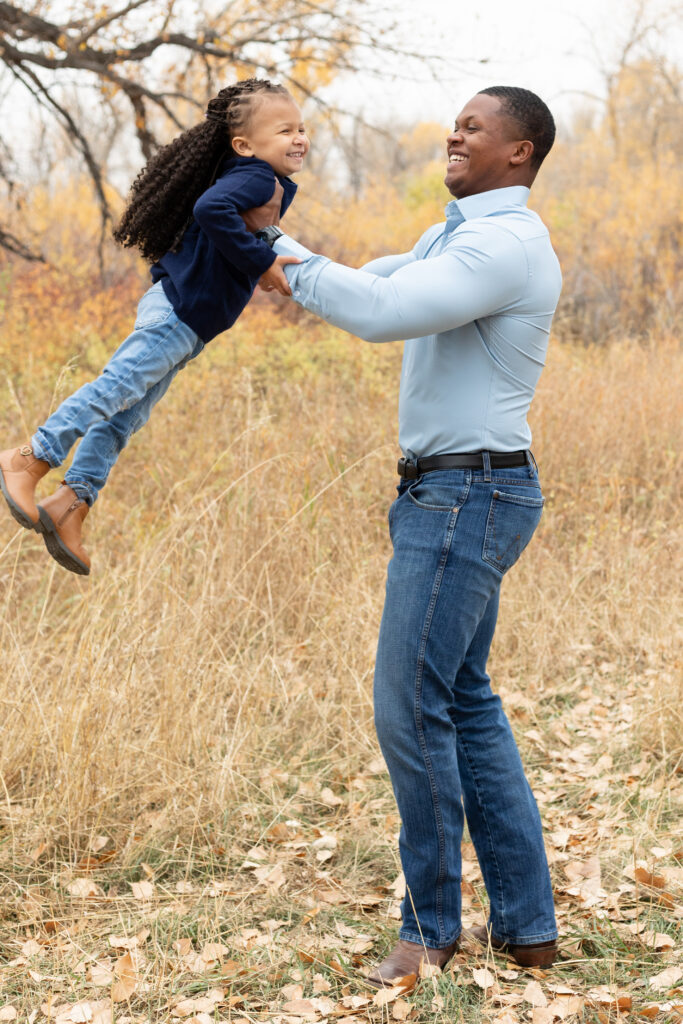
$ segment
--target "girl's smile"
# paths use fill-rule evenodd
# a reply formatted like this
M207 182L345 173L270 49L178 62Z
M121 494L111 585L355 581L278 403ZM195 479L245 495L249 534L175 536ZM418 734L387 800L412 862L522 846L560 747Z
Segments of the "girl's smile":
M291 98L284 96L272 96L260 101L250 119L246 131L232 139L233 149L238 156L254 156L268 163L276 173L282 176L288 176L301 170L310 145L303 122L300 110Z

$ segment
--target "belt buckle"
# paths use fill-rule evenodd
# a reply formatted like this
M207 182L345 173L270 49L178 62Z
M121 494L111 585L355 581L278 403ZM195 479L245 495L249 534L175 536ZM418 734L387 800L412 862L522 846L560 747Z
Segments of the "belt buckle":
M418 475L419 475L416 463L402 456L398 461L397 470L398 474L404 479L412 480L417 479Z

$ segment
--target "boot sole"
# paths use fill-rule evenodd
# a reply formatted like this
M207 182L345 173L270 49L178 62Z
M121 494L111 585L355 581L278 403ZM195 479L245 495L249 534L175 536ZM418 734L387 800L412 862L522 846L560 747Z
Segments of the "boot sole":
M34 522L22 508L13 500L8 491L5 483L3 471L0 469L0 489L11 514L17 523L26 529L35 531L41 533L39 521Z
M86 576L90 574L90 568L69 550L59 536L54 523L50 516L42 507L38 505L39 523L35 530L42 534L45 545L50 555L64 568L76 574Z

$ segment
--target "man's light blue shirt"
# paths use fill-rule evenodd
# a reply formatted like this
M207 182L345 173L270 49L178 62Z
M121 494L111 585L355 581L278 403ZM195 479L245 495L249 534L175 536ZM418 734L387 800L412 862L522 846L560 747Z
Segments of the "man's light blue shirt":
M296 301L328 322L372 343L405 339L399 401L399 444L407 457L486 450L505 452L528 448L532 439L526 417L545 359L551 322L561 290L561 272L545 226L537 215L526 208L529 188L518 186L488 191L447 203L446 222L429 227L411 252L378 258L358 270L336 264L283 235L273 246L278 254L297 256L305 262L284 268Z

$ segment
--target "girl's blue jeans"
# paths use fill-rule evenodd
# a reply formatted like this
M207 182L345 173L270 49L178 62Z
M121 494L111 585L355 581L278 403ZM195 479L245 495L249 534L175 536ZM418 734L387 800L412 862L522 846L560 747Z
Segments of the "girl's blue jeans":
M526 467L501 470L454 470L430 472L413 481L402 481L388 517L394 555L389 565L375 676L375 718L379 740L389 771L402 822L399 845L407 887L400 938L440 949L454 942L461 932L461 843L465 817L478 857L490 903L489 921L494 938L514 944L534 944L557 937L551 886L539 816L500 697L492 692L486 665L496 622L501 580L528 543L540 519L543 500L533 458Z
M82 439L64 479L77 495L91 505L106 482L111 468L133 433L146 423L153 407L165 393L177 372L200 353L204 345L192 329L179 320L161 285L159 281L145 293L139 304L133 333L120 346L97 379L84 385L63 403L36 432L31 442L35 456L45 460L53 467L61 466L78 437Z

